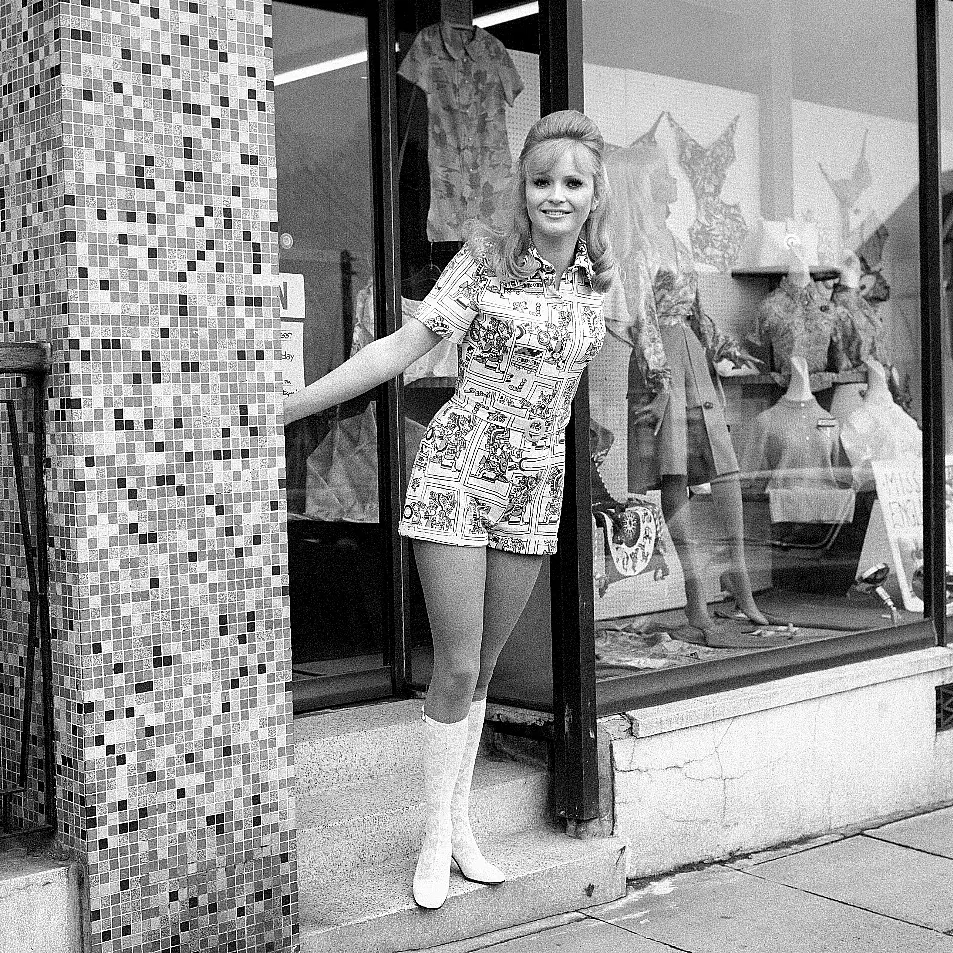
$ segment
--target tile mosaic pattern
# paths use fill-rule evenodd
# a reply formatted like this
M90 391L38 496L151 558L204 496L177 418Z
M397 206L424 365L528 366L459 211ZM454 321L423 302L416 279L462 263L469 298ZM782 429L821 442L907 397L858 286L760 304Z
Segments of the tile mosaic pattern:
M61 259L57 219L62 140L59 124L54 25L47 13L22 5L0 2L0 334L4 340L49 339L52 322L66 304L66 292L56 272ZM0 786L12 785L16 779L16 752L19 747L27 621L27 578L16 518L17 506L6 413L0 405L0 753ZM42 797L42 723L38 695L33 711L33 758L29 788L33 796L13 801L14 825L32 825L42 819L37 797ZM19 378L0 377L0 398L15 397L23 450L29 452L28 397ZM76 700L65 691L60 692L56 709L63 724L67 722ZM58 605L70 604L69 588L65 578L53 578ZM32 505L31 469L27 470L27 495ZM61 766L68 773L73 769L68 755ZM59 538L64 538L65 520L59 520ZM75 815L74 804L66 803L66 813ZM35 535L36 525L31 512L31 528Z
M277 260L269 5L255 0L97 0L23 5L0 1L0 41L4 94L0 104L0 185L0 318L6 338L44 336L53 341L55 362L50 403L50 487L59 795L64 841L86 853L89 867L93 948L110 952L287 950L296 944L295 856L290 728L290 647L284 597L287 585L274 288Z

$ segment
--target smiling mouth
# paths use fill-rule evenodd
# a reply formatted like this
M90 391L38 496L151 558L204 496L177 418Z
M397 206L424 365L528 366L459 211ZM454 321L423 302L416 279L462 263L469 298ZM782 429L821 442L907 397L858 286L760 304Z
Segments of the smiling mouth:
M543 214L549 217L562 217L566 216L570 214L570 212L565 210L543 210Z

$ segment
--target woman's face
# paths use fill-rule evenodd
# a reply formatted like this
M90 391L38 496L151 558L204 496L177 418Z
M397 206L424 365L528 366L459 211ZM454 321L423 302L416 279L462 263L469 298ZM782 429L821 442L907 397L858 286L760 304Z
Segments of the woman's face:
M670 205L677 201L677 181L671 173L667 164L663 162L656 166L652 171L649 178L649 184L652 200L657 203Z
M545 172L527 173L525 185L527 210L531 225L534 240L575 242L592 209L595 188L594 177L577 160L577 147L571 145L559 155L553 167Z

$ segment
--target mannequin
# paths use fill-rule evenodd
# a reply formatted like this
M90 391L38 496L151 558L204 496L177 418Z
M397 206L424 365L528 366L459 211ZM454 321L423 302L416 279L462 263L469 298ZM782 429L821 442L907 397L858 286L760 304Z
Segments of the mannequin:
M678 193L665 156L654 139L658 121L648 134L610 157L606 167L618 205L612 245L617 252L629 324L625 326L632 349L629 364L629 491L634 494L659 486L664 514L685 578L687 626L672 633L677 638L714 647L761 647L782 643L780 637L731 632L710 617L688 502L688 486L710 483L729 567L722 579L734 597L741 618L762 627L770 624L755 603L745 559L743 516L738 465L723 412L723 397L713 362L726 357L738 366L757 363L719 330L701 308L691 253L670 229L667 222ZM666 377L671 381L667 392L660 385Z
M844 420L841 437L844 449L853 469L853 485L859 490L871 489L875 485L871 464L872 460L899 460L917 458L922 452L922 436L915 420L896 404L889 388L885 366L873 358L867 360L868 387L861 404Z
M789 384L784 396L788 400L799 402L810 401L813 397L810 384L810 376L807 363L803 357L797 356L791 358L791 376Z
M833 290L832 301L836 307L839 320L837 330L838 370L851 370L862 367L871 357L878 365L879 341L883 324L882 319L873 305L864 298L860 290L862 266L858 256L851 251L844 258L839 279ZM830 412L843 423L862 403L864 391L863 383L846 383L835 386Z

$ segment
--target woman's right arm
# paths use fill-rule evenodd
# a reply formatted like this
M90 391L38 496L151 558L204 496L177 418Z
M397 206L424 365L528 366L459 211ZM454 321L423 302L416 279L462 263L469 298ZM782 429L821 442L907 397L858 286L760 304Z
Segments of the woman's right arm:
M286 398L284 402L284 425L288 424L355 397L402 373L408 366L428 352L439 342L440 336L412 317L393 333L368 344L343 363L318 380Z

